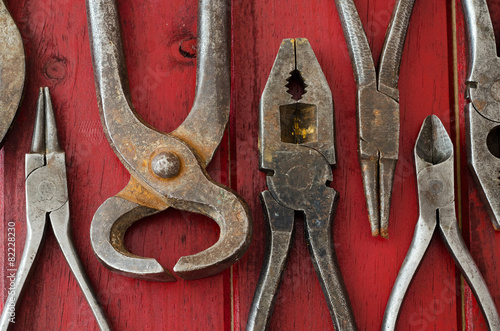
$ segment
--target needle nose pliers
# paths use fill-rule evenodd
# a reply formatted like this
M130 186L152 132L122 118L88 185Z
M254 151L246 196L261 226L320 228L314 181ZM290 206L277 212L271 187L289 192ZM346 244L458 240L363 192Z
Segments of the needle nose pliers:
M33 271L35 262L44 236L46 225L50 223L61 250L85 296L101 330L109 330L105 316L93 292L82 265L79 259L71 238L69 202L66 173L65 154L59 144L55 119L49 89L45 88L40 90L32 142L30 153L26 154L25 164L26 180L26 202L27 236L24 251L17 272L14 285L8 296L0 321L0 330L7 330L11 322L10 307L16 307L28 277Z

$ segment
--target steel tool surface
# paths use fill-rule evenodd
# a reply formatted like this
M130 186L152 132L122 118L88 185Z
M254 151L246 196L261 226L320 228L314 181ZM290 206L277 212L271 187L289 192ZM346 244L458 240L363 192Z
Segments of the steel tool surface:
M500 60L498 56L493 27L486 0L462 0L463 7L468 35L469 47L469 55L468 76L466 80L466 98L468 102L465 108L466 120L466 132L468 148L468 161L471 172L488 211L495 230L500 230Z
M382 330L395 330L398 315L407 290L428 248L434 233L438 231L451 255L476 297L490 329L495 331L500 330L500 319L493 300L485 282L468 249L463 240L455 213L454 164L453 145L444 127L438 117L431 115L425 119L418 137L415 147L415 157L420 215L416 225L413 239L394 286L387 305L383 322Z
M139 118L132 105L126 72L118 13L114 0L86 0L97 95L103 127L109 142L114 151L131 175L130 182L121 192L105 201L95 214L91 227L91 240L96 256L110 270L134 278L161 281L175 281L174 277L154 259L134 255L127 250L124 243L125 232L136 221L171 207L202 214L212 218L221 228L219 240L215 245L194 255L181 257L173 269L183 279L195 279L212 275L226 269L241 258L249 246L252 233L251 217L246 203L235 193L215 182L208 176L205 169L220 143L228 121L230 100L230 0L200 0L198 14L197 80L195 102L186 120L173 132L166 134L154 129Z
M333 179L331 166L336 164L334 133L334 116L332 95L326 79L307 39L285 39L282 43L262 96L260 106L259 156L261 170L267 173L267 182L268 190L262 193L261 198L268 226L268 244L266 256L247 323L247 330L265 330L272 314L273 305L290 249L295 215L301 213L305 220L305 235L316 272L325 295L332 319L336 330L355 330L356 326L349 300L333 247L332 232L332 217L335 211L338 193L327 185ZM295 82L305 88L304 94L291 95Z
M0 330L8 330L12 317L11 313L14 312L29 275L33 272L33 266L38 254L47 223L51 224L56 239L66 259L92 310L101 330L110 330L109 326L90 285L71 239L70 217L66 173L65 154L59 144L55 119L48 88L40 90L31 149L25 160L26 184L26 201L27 235L25 246L16 276L14 285L10 290L0 321Z
M25 77L25 55L21 35L7 8L3 0L0 0L0 148L3 146L6 135L12 124L20 104L23 92Z
M388 231L391 199L394 177L399 151L399 137L400 123L398 82L400 65L407 29L415 0L398 0L395 5L391 21L388 28L377 74L369 44L353 0L335 0L349 51L357 87L357 107L358 151L368 212L372 235L388 238Z

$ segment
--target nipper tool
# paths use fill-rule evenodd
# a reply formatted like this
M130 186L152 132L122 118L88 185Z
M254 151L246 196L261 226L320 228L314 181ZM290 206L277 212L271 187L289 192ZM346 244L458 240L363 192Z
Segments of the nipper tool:
M395 6L390 24L387 31L377 74L369 44L353 0L335 0L342 25L350 56L357 88L357 107L358 151L368 212L372 235L388 238L388 231L392 190L399 151L399 137L400 125L398 81L400 64L407 30L415 0L398 0Z
M33 266L38 255L39 249L44 236L46 225L50 223L57 241L77 281L80 286L101 330L110 330L109 326L90 285L71 239L71 233L69 203L66 174L65 154L59 144L55 119L48 87L40 90L37 108L33 137L30 153L26 155L25 161L26 183L26 202L27 236L25 246L15 279L15 284L10 290L0 321L0 330L7 330L11 320L11 308L15 309L25 285L28 277L33 271Z
M500 330L500 319L493 300L485 282L468 249L463 240L455 213L454 164L453 144L438 116L431 115L425 119L418 137L414 150L416 167L419 205L420 214L416 225L413 239L394 286L385 311L382 330L395 330L398 315L407 290L427 250L435 232L438 231L451 255L476 297L478 303L482 310L490 330Z
M0 0L0 148L3 146L5 137L13 122L21 101L24 87L25 75L25 55L21 35L3 0Z
M495 230L500 230L500 59L497 54L494 31L486 0L461 0L465 17L469 48L468 75L466 79L466 98L469 103L465 106L466 124L466 131L469 167L489 214Z
M298 212L303 215L305 222L305 235L316 272L327 301L333 323L336 330L355 330L356 326L349 299L333 247L332 232L332 217L335 212L338 193L327 185L332 181L332 165L336 164L334 132L334 115L332 94L321 68L307 39L284 39L281 45L262 96L260 106L259 153L261 171L265 171L268 190L261 193L261 200L265 214L268 228L268 245L264 263L253 301L247 325L247 331L263 330L267 327L272 313L274 300L279 286L290 250L295 217ZM305 87L304 94L292 96L293 80Z
M223 136L229 116L230 94L230 0L200 0L198 10L197 76L195 101L190 113L182 124L173 132L165 134L144 123L135 112L130 96L117 8L114 0L86 0L95 80L99 107L104 131L113 150L131 175L130 182L121 192L105 201L97 211L91 224L91 241L96 256L107 268L123 275L140 279L160 281L175 281L174 277L154 259L134 255L127 250L124 243L125 231L136 221L171 207L182 210L199 213L212 218L221 228L220 237L215 245L194 255L181 257L172 270L184 279L195 279L209 276L223 271L241 258L249 246L252 233L251 217L247 205L237 194L215 182L209 177L205 169L212 158Z

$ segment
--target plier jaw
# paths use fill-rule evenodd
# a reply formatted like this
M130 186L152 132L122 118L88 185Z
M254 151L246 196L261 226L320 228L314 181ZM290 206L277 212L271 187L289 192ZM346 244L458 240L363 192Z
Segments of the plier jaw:
M377 90L374 84L358 88L358 109L357 114L359 138L359 157L368 212L372 235L388 238L388 233L391 198L395 172L399 151L400 118L399 105L398 101Z
M500 230L500 59L497 54L494 31L486 0L463 0L462 3L464 11L469 45L469 55L468 74L466 90L466 99L468 103L465 108L467 149L469 167L493 225L496 230Z
M303 38L283 39L261 99L260 109L259 152L260 166L262 170L274 170L276 160L275 151L304 151L305 146L316 150L326 158L327 164L336 165L333 102L331 91L326 79L307 39ZM304 93L296 101L289 92L290 79L297 74L304 83Z

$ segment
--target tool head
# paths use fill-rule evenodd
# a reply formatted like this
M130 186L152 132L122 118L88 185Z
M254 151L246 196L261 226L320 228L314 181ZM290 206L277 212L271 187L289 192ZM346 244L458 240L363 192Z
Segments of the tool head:
M210 276L227 268L241 258L248 248L252 234L251 217L243 199L228 189L214 182L208 175L205 169L222 139L228 119L230 98L230 0L200 0L198 23L197 83L195 101L190 113L182 125L169 134L165 134L144 123L135 112L130 96L118 15L115 1L87 0L87 8L97 94L103 127L111 146L131 175L131 182L122 192L106 201L95 214L91 228L91 239L94 251L101 262L109 269L131 277L143 279L169 281L174 279L154 260L132 255L124 246L124 234L131 224L151 214L171 207L182 210L199 213L213 218L221 228L219 241L213 246L197 254L180 258L174 269L181 278L192 279Z
M299 38L283 40L262 96L260 107L259 151L261 169L268 173L267 181L270 191L274 198L283 205L295 210L306 210L308 206L321 197L321 193L327 188L325 184L332 180L331 165L335 165L334 115L332 94L321 68L307 39Z
M430 218L436 219L436 210L446 207L454 203L454 162L453 145L447 132L439 118L434 115L430 115L424 121L417 140L414 151L417 175L418 192L421 216L426 214Z
M3 146L6 135L12 124L20 104L24 88L25 74L25 57L21 35L18 29L8 11L4 2L0 0L0 95L0 148Z
M466 106L468 158L469 167L488 211L495 229L500 230L500 85L500 59L497 54L494 32L486 0L462 0L465 15L469 46L469 58L466 97L469 102Z
M65 155L59 145L56 124L49 89L41 89L38 101L32 144L30 153L26 155L26 195L27 207L30 212L28 214L28 219L33 218L33 213L40 213L45 214L60 209L68 200L68 195L65 162Z
M261 170L272 170L276 159L275 151L304 151L304 146L315 149L326 158L330 165L336 165L335 153L334 108L331 90L311 47L307 39L303 38L283 40L261 98L260 107L259 149Z
M398 84L401 59L408 26L415 0L398 0L395 4L391 20L386 35L377 73L368 41L353 0L336 0L336 4L339 14L348 48L358 92L357 99L358 144L363 183L372 235L388 238L388 231L392 190L394 176L399 150L399 95Z

